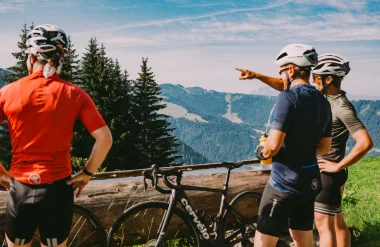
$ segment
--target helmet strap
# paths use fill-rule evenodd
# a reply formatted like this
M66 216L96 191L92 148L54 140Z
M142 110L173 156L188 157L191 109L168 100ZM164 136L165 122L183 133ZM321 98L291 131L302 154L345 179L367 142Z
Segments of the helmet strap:
M291 84L295 79L295 78L299 73L299 72L297 69L296 72L292 78L291 79L287 70L284 72L288 82L287 86L287 90L290 89Z

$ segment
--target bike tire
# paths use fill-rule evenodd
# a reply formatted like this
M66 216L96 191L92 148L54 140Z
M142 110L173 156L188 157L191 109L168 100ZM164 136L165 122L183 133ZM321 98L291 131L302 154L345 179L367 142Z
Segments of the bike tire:
M106 237L106 233L105 229L103 225L97 217L89 210L79 205L74 204L73 209L73 222L71 230L68 238L67 247L103 247ZM33 237L32 242L32 247L40 247L40 240L38 232L36 232ZM7 247L6 239L5 238L2 247ZM77 232L76 229L80 229ZM79 231L83 230L81 233Z
M85 221L88 221L90 226L92 230L88 239L84 242L83 238L79 236L79 240L80 238L82 242L79 246L78 244L80 243L74 244L74 243L72 237L72 233L70 238L70 234L69 236L69 240L67 244L67 247L73 246L74 247L79 247L83 246L83 247L87 246L92 247L103 247L107 234L105 230L104 226L101 222L98 217L97 217L88 209L79 205L75 204L73 210L74 208L74 220L75 218L75 214L80 215L85 218ZM81 219L77 224L78 226L81 222ZM70 243L70 239L73 243L73 244L69 245ZM73 231L73 228L75 225L71 227ZM81 234L85 236L85 233Z
M169 205L168 203L159 201L149 201L137 204L124 211L116 220L110 229L106 242L106 247L139 246L149 247L152 246L156 246L157 235L151 230L153 227L158 228L157 226L161 223L163 218L160 220L155 220L158 214L157 213L162 213L162 217L167 212ZM167 230L166 237L169 239L159 247L185 246L200 247L200 240L197 230L183 210L173 206L172 216ZM176 229L175 226L183 227L183 223L187 228L187 232L180 228ZM147 230L141 230L141 226L146 226ZM177 233L184 234L184 236L178 236ZM149 236L143 236L143 234L147 234ZM154 235L152 239L150 234ZM158 212L154 213L154 210Z
M253 240L255 233L257 225L258 215L258 211L261 199L261 194L253 191L244 191L233 198L229 205L230 205L225 212L222 221L222 225L220 235L219 235L222 239L222 246L247 247L253 247ZM247 215L243 215L246 213Z

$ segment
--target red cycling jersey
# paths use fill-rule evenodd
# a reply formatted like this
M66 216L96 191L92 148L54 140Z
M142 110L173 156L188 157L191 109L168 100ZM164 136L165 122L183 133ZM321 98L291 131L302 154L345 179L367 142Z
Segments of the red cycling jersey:
M3 87L0 91L0 123L7 119L12 145L12 159L10 175L22 183L35 184L44 184L67 177L72 173L70 154L74 123L78 116L90 133L106 125L89 95L82 89L59 78L57 74L47 78L43 77L42 69L30 75Z

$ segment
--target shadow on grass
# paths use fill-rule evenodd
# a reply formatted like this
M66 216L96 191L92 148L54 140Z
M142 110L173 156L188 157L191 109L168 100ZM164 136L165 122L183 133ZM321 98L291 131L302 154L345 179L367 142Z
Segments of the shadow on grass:
M380 222L373 223L365 222L364 223L363 229L359 229L355 227L349 227L350 231L352 240L352 247L380 247Z

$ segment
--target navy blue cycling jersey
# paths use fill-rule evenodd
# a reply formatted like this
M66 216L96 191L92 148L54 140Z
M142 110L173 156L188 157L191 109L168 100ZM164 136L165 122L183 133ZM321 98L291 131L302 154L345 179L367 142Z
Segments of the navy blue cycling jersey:
M325 137L331 137L331 128L332 120L330 104L314 87L308 84L300 84L280 93L276 102L276 109L273 122L271 129L273 129L286 133L284 142L278 154L273 157L273 162L271 176L273 181L277 186L281 187L290 193L295 194L314 197L321 191L321 180L319 168L317 162L316 151L322 138Z

